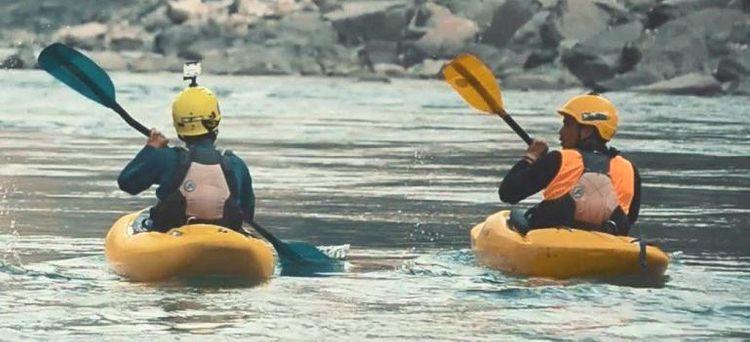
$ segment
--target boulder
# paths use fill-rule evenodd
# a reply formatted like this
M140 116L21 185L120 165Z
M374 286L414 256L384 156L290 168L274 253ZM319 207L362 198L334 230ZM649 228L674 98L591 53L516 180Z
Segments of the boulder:
M210 7L201 0L169 0L167 3L167 17L175 24L181 24L190 19L197 20L203 19L209 17Z
M750 95L750 77L745 77L737 83L736 84L732 84L732 87L727 90L728 93L735 95L743 95L747 96Z
M96 22L87 23L75 26L64 27L57 31L54 39L75 47L77 47L88 50L100 49L104 48L106 35L108 30L107 25Z
M152 40L153 40L142 28L128 25L127 23L119 23L109 27L106 38L106 44L109 49L117 51L130 50L140 50L142 49L151 50Z
M318 8L320 12L325 13L340 9L343 7L342 6L339 0L316 0L314 1Z
M575 1L567 1L563 2L555 21L557 30L563 39L584 41L603 31L608 28L611 18L608 12L599 5L600 0L577 0Z
M375 72L379 75L390 77L402 77L407 76L407 70L403 66L396 64L380 63L376 63L373 68Z
M750 0L732 0L727 6L727 7L745 12L746 13L750 13Z
M582 43L577 43L569 41L561 46L562 63L587 86L593 88L597 88L598 84L614 77L616 73L622 73L632 70L642 57L641 51L634 43L641 38L643 26L638 21L612 27L592 36Z
M677 76L694 72L706 72L711 69L709 61L710 55L707 45L707 37L730 32L736 23L742 23L747 22L747 17L744 13L734 10L712 8L690 14L671 21L663 25L649 36L640 47L643 57L636 69L641 68L650 70L655 73L661 75L662 79L669 79ZM706 26L705 23L713 23Z
M509 89L536 90L557 90L583 86L578 79L564 68L560 66L549 65L549 66L535 69L531 71L515 69L510 71L502 77L502 84L504 88Z
M449 60L437 60L428 58L420 63L409 68L408 71L410 74L420 78L437 78L441 77L440 72L442 68Z
M464 50L466 45L475 40L478 30L477 25L471 20L454 15L447 9L433 4L429 4L432 15L428 23L429 27L424 35L414 43L416 47L429 56L436 57L450 57Z
M579 79L584 86L594 89L598 89L598 83L613 78L617 70L617 60L611 56L599 55L582 44L573 42L567 42L561 46L561 61L569 71Z
M721 82L739 82L740 79L750 77L750 50L746 49L736 49L729 55L719 60L716 68L713 74L715 78Z
M473 54L482 60L491 65L495 65L497 61L501 61L508 52L508 50L502 50L495 47L491 45L480 43L471 43L466 46L465 52ZM519 65L523 63L521 60Z
M398 43L396 42L379 40L372 40L365 43L364 51L367 55L372 64L384 64L389 65L398 63Z
M729 43L743 44L745 45L750 44L750 22L746 21L747 22L741 22L737 21L733 26L729 34L728 39ZM750 6L750 3L747 5Z
M405 18L406 0L395 0L377 1L371 0L369 1L344 2L341 9L325 13L324 17L332 23L340 38L340 42L346 45L358 45L365 41L374 40L383 40L398 41L407 22Z
M545 32L551 13L547 10L543 10L534 14L530 20L529 20L515 32L511 40L512 46L518 46L523 49L530 47L543 47L541 46L556 48L560 40L556 37L552 39L547 39L547 37L543 37L543 34L547 34L550 32Z
M611 25L621 25L631 21L636 17L630 14L628 10L625 6L618 2L610 0L598 0L594 3L598 6L608 14L610 18L609 23Z
M630 72L622 74L618 74L612 79L601 81L597 81L596 86L598 91L618 91L627 90L634 87L654 83L662 80L662 77L655 71L641 68L637 68Z
M523 68L526 69L536 68L536 67L554 62L558 56L557 50L553 49L544 49L531 52L524 63Z
M149 12L139 19L140 26L144 29L149 32L157 32L163 30L172 25L172 21L167 14L168 9L167 6L160 6L155 9Z
M36 67L36 57L30 45L22 45L17 48L3 49L0 52L0 68L5 69L28 69Z
M147 52L137 54L131 58L128 64L128 70L134 72L157 72L162 71L181 72L182 70L183 61L175 56L164 56L153 53Z
M523 0L508 0L497 8L494 12L489 28L482 32L482 43L489 44L501 48L507 45L518 30L530 20L539 9L539 5L533 1Z
M484 32L490 27L494 14L497 10L506 0L463 0L461 1L453 1L446 5L450 8L453 13L457 15L468 19L475 22L480 32Z
M582 42L583 47L597 54L619 54L626 45L636 42L642 37L644 27L642 23L635 21L620 25L610 27Z
M664 93L678 95L697 95L706 96L718 94L722 92L722 85L711 75L699 73L691 73L648 85L634 88L632 90L640 92L659 93Z
M238 14L242 16L258 17L262 17L271 16L274 14L274 9L272 4L267 1L259 0L235 0L230 7L229 12L231 14Z
M111 51L92 51L85 54L89 57L105 70L112 71L121 71L128 70L128 62L125 57L121 54L117 52Z
M177 25L171 26L155 35L153 46L153 51L163 55L177 55L187 50L194 43L201 40L204 36L199 26L185 24L187 25Z

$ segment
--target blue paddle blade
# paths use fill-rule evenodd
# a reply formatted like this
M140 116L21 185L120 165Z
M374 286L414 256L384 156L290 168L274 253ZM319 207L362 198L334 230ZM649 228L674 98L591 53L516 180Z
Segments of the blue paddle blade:
M105 71L100 68L96 63L76 50L61 43L53 43L45 48L40 54L38 58L38 64L46 71L54 77L67 85L86 97L107 107L114 108L116 103L114 86L110 78Z
M317 247L308 243L296 241L285 241L285 245L298 257L292 258L282 258L281 262L282 266L281 275L286 276L320 276L326 273L333 273L345 271L345 264L343 261L334 259L321 252Z

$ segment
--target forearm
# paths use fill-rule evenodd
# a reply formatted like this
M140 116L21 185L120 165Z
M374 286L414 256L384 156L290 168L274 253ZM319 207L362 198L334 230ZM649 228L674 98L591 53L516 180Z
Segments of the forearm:
M152 163L153 158L156 153L156 148L149 146L145 146L127 166L121 172L117 180L119 188L127 193L135 195L149 188L158 176L158 169Z
M560 167L561 161L561 156L559 152L554 151L544 155L538 160L533 163L526 158L519 160L507 174L503 180L498 191L501 201L508 203L514 204L544 189L551 181L557 173Z

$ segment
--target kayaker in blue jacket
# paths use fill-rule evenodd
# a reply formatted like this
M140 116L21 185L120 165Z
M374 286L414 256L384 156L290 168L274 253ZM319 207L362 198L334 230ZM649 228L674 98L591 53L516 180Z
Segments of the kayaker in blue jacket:
M254 195L250 173L244 161L229 151L220 152L214 145L218 132L221 114L216 96L208 89L194 83L178 95L172 106L173 123L179 138L185 143L185 147L168 147L169 140L157 129L152 129L146 145L122 171L118 179L118 186L125 192L136 195L156 184L158 203L150 209L149 230L164 231L190 223L208 223L220 225L240 231L243 220L252 220L254 216Z
M556 226L564 226L605 232L626 236L638 217L640 206L641 180L635 165L620 155L616 149L606 146L617 130L618 120L617 109L610 101L598 94L591 93L574 97L557 111L563 118L563 125L559 132L562 150L549 152L547 142L536 139L528 148L523 158L516 163L504 178L499 188L500 200L514 204L544 189L543 201L527 211L513 210L509 224L524 234L531 229Z

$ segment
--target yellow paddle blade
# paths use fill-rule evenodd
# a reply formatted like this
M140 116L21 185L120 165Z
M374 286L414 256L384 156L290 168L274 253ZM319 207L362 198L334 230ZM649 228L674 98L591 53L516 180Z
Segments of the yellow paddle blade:
M442 71L446 81L450 84L469 105L483 112L504 116L505 112L499 86L491 70L480 60L476 57L470 54L462 54L444 66Z

